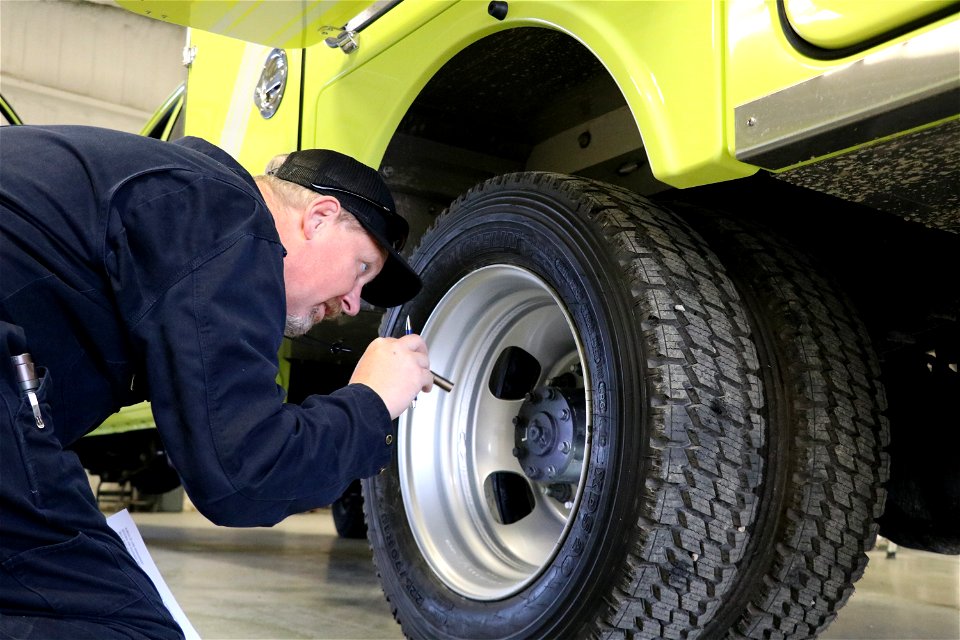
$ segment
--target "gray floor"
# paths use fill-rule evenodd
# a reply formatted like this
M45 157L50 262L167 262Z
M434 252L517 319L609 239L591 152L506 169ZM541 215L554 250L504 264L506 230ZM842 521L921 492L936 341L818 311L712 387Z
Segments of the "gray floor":
M228 529L213 526L197 513L133 513L156 563L185 612L204 639L301 639L308 638L385 640L403 638L379 589L366 542L337 539L328 511L291 517L273 529ZM895 640L960 639L960 558L918 552L900 548L896 558L888 561L883 551L871 551L871 563L847 606L822 638L826 640L884 639Z

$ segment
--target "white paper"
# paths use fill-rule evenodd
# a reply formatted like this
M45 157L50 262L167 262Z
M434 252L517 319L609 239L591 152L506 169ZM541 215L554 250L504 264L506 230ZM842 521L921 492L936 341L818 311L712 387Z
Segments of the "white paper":
M168 587L149 553L138 529L128 511L124 509L107 518L108 525L119 535L128 551L137 563L147 574L157 589L162 598L163 602L181 628L187 640L200 640L200 636L187 618Z

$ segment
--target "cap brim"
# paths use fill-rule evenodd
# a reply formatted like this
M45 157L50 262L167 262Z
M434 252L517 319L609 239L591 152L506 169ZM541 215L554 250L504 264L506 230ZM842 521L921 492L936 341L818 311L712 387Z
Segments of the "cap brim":
M381 271L373 280L363 287L361 294L361 298L370 304L381 307L392 307L401 305L415 297L419 292L422 286L421 278L395 250L389 249L387 258Z

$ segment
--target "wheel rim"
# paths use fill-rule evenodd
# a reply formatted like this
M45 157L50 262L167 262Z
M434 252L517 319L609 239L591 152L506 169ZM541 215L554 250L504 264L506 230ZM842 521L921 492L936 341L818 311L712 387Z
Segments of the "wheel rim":
M421 332L430 347L431 367L457 383L450 394L437 390L419 397L415 406L401 417L398 435L398 470L406 515L421 553L437 577L452 590L474 600L496 600L514 595L537 578L550 564L567 535L579 505L587 469L585 462L575 467L565 485L528 479L517 457L514 420L525 400L496 397L490 382L499 357L510 347L522 349L541 365L535 386L542 386L574 370L579 389L591 389L582 343L566 310L554 292L537 275L515 266L497 265L479 269L464 277L439 301ZM505 519L496 497L515 499L526 487L530 511L515 521ZM591 430L588 419L574 444L588 461ZM584 416L591 416L589 392L584 399ZM497 482L500 478L512 479L507 491Z

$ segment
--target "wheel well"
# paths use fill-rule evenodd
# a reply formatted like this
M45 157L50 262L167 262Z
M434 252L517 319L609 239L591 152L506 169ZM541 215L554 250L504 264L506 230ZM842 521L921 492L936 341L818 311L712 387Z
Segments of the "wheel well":
M411 223L411 247L434 216L459 194L494 175L524 170L545 170L585 176L624 186L645 195L667 188L652 177L640 134L618 85L596 57L574 38L555 30L537 27L521 27L495 33L465 48L444 65L425 86L403 118L386 151L381 168L397 198L398 209Z

